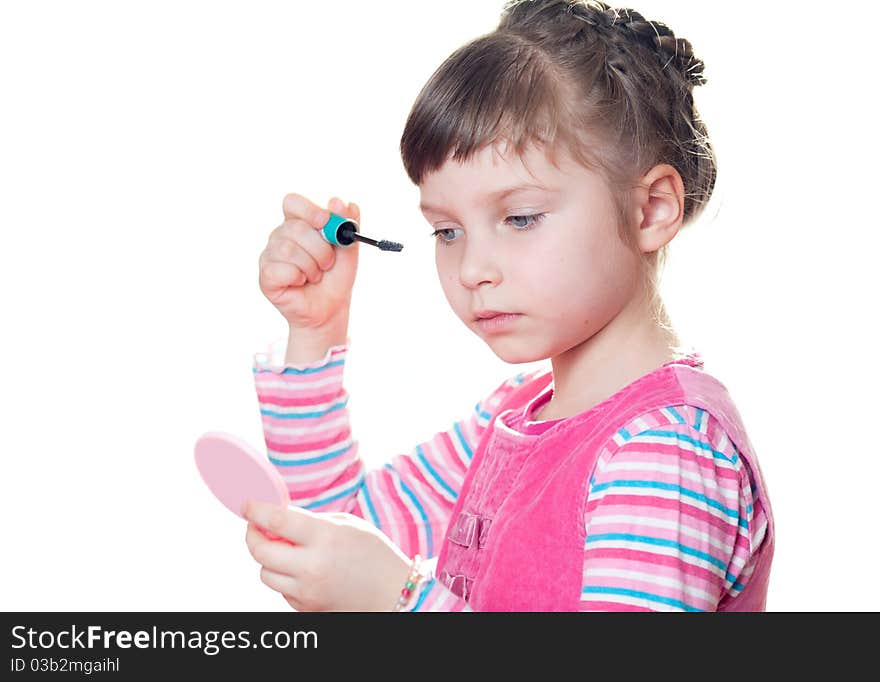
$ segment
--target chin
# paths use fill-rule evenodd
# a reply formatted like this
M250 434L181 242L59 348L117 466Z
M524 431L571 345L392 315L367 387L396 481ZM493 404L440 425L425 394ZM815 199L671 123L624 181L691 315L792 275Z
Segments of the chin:
M549 354L537 352L521 347L514 343L508 344L499 341L493 342L486 341L487 344L497 357L509 364L521 364L539 361L549 358Z

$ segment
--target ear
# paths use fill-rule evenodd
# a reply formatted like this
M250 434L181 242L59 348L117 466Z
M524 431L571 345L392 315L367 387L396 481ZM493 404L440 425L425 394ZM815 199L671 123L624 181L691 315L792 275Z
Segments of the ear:
M634 194L633 213L633 223L637 228L635 238L640 250L646 253L657 251L673 239L682 226L684 209L684 186L680 175L674 167L668 164L657 164L642 177Z

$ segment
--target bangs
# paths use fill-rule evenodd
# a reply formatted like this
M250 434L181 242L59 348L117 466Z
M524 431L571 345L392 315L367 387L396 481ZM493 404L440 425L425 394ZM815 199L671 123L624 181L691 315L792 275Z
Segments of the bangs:
M406 173L414 184L420 185L425 176L438 169L449 159L464 163L485 146L505 143L521 157L531 144L543 147L551 162L556 165L560 150L566 148L584 165L595 168L598 164L592 159L585 158L580 144L567 133L581 128L568 104L578 99L551 61L539 50L513 35L493 33L479 38L458 49L441 64L420 92L408 117L401 140L400 149Z

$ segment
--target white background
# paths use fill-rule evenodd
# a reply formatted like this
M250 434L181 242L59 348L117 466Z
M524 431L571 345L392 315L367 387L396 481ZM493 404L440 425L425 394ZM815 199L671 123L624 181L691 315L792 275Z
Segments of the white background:
M505 365L452 315L437 283L429 227L417 211L418 193L403 171L397 144L410 106L429 75L456 47L496 27L502 0L423 2L158 2L11 2L0 4L0 325L2 560L0 564L0 608L7 610L288 610L281 596L265 587L244 543L245 523L221 507L200 480L193 462L193 441L206 430L231 431L264 450L251 370L253 354L286 333L284 321L258 289L257 260L271 230L281 222L281 198L293 190L325 205L332 195L361 204L363 233L405 243L400 255L362 247L350 329L352 347L345 373L353 431L371 467L450 426L501 380L526 367ZM834 10L822 2L708 3L698 0L639 0L635 8L691 40L710 81L695 95L719 155L721 175L707 216L676 237L662 286L678 332L702 352L710 370L726 384L742 412L770 488L779 536L767 608L771 610L876 610L878 451L876 329L877 177L876 108L865 100L876 87L876 38L866 32L880 17L873 2Z

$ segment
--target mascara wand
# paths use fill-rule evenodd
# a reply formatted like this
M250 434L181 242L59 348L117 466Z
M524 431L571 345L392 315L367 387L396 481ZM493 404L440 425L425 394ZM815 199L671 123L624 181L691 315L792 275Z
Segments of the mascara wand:
M358 227L357 222L330 212L330 218L321 231L324 239L333 245L344 247L350 246L355 240L375 246L384 251L399 251L403 250L403 245L396 242L385 240L377 241L357 233Z

